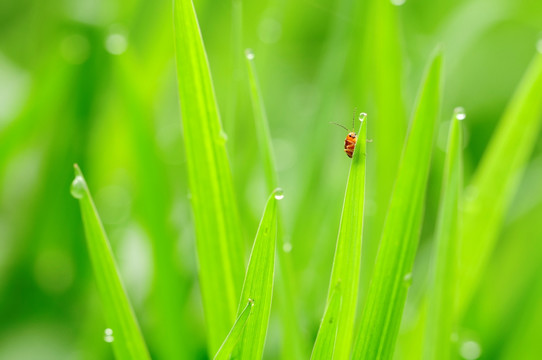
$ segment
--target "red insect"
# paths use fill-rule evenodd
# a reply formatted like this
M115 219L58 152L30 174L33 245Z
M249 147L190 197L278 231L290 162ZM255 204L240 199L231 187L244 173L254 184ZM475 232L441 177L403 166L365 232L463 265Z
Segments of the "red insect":
M330 122L343 128L347 131L349 132L345 140L344 150L346 153L348 157L352 158L356 143L357 139L357 135L354 131L354 130L351 131L344 126L340 124L334 122ZM354 110L353 119L353 127L354 129L355 120L356 110Z

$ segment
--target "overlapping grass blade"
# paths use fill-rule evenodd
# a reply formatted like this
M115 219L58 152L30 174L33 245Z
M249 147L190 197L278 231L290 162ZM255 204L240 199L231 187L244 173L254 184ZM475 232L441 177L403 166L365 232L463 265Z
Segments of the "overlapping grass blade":
M463 109L457 108L451 121L449 130L447 150L444 166L442 192L436 234L432 270L433 277L429 295L429 302L426 329L424 359L452 359L451 336L454 329L454 310L457 304L457 274L459 254L459 203L462 186L462 132L461 121L464 117Z
M330 283L328 298L329 304L335 288L339 283L341 284L342 304L341 310L338 315L338 325L337 338L335 346L334 358L341 359L349 358L354 332L354 322L357 304L361 258L361 253L365 188L366 140L367 127L366 114L361 114L360 118L361 122L358 133L358 137L351 164L347 182L337 242Z
M374 213L370 213L366 219L365 239L363 245L364 260L361 267L361 295L363 299L367 293L386 213L396 176L407 127L407 117L402 89L403 81L402 65L404 62L401 49L399 24L397 20L399 8L390 1L372 0L364 2L367 8L361 16L366 20L357 25L363 28L364 45L360 50L357 60L363 65L359 68L362 72L356 80L363 93L368 104L367 110L375 121L369 122L369 132L375 140L371 146L372 152L367 165L370 170L367 178L368 188L373 189L367 195L369 201L374 202L375 209ZM376 32L380 36L373 36Z
M392 357L408 289L410 284L412 267L418 243L419 234L423 213L424 200L435 130L440 108L442 55L439 50L433 57L422 82L410 129L401 160L398 175L390 203L372 279L360 323L360 330L357 336L353 359L388 359Z
M474 176L472 182L465 191L462 238L460 258L460 280L462 291L459 307L460 316L465 311L478 284L493 248L505 212L518 186L525 165L533 148L542 123L542 54L538 53L531 63L507 108Z
M174 18L177 71L186 159L195 225L201 289L209 339L208 353L215 354L236 319L237 308L244 270L243 238L233 190L232 178L225 147L225 136L222 130L207 60L194 8L191 0L175 0L174 5Z
M234 353L239 359L261 359L265 341L270 313L273 290L274 267L277 230L277 201L283 197L282 190L276 189L269 197L256 235L248 265L240 302L239 313L241 313L243 305L251 298L254 302L254 307L252 314L248 320L238 347Z
M251 299L247 300L247 304L237 319L227 337L215 356L213 360L228 360L230 357L242 334L255 302Z
M310 359L318 360L319 359L325 360L333 358L337 335L338 326L339 326L338 318L341 311L341 307L342 299L340 287L340 281L334 288L331 295L330 300L326 307L320 326Z
M78 166L74 164L75 172L75 178L72 184L71 191L72 195L79 200L82 218L85 230L87 245L97 284L104 307L106 327L111 330L106 330L107 341L111 341L116 359L150 359L146 346L127 296L122 284L107 237L82 173Z
M296 309L294 298L295 296L295 287L293 283L293 273L291 259L289 255L283 251L278 250L278 263L276 287L282 324L282 357L296 359L304 357L304 339L300 334ZM277 171L271 136L263 99L261 93L254 61L255 54L248 48L245 53L247 62L251 98L254 114L255 126L262 160L264 167L266 182L269 193L279 186ZM284 245L284 240L282 224L279 207L278 218L278 227L277 242L280 250Z

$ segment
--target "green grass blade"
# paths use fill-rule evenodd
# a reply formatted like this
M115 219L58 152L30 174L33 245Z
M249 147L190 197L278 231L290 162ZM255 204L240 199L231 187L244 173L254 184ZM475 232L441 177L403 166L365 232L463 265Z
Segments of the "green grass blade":
M120 278L107 237L83 175L78 166L74 164L75 172L75 178L72 184L71 193L79 202L87 241L87 245L97 284L104 306L105 318L107 323L106 327L113 333L106 333L107 341L111 341L116 359L150 359L146 345L141 333L136 319Z
M334 288L331 294L330 300L326 307L320 326L316 340L312 351L311 358L316 360L320 359L325 360L333 358L337 336L337 332L339 324L338 318L340 314L341 310L342 299L340 287L340 281Z
M236 319L237 308L244 270L243 238L233 190L232 178L225 147L225 138L221 126L207 59L193 5L190 0L176 0L174 4L174 17L177 71L186 159L195 225L201 289L209 339L208 353L215 354Z
M269 192L278 186L278 179L274 154L268 122L263 100L260 94L260 91L254 63L254 53L249 48L245 52L247 63L249 79L250 91L252 106L254 112L256 132L258 139L258 143L263 161L266 180Z
M461 121L465 116L461 108L457 108L451 121L448 138L447 152L444 165L442 193L436 233L432 272L434 274L429 295L429 301L425 342L425 350L424 359L451 359L451 336L454 329L454 310L457 304L457 280L459 241L459 202L462 185L462 132Z
M282 323L282 357L296 359L304 357L305 342L300 333L298 322L298 314L294 300L295 296L294 273L290 255L283 251L278 251L278 262L276 288L276 297ZM262 162L263 162L267 188L269 192L278 187L279 183L270 129L258 80L254 59L255 54L248 48L245 52L249 78L250 92L254 115L255 125ZM277 241L279 249L283 249L284 239L281 213L279 207L278 218L278 228Z
M460 258L460 282L462 290L459 307L460 316L468 305L478 284L493 248L505 212L517 188L527 162L535 144L542 122L542 54L536 54L509 104L475 174L471 184L467 188L465 192L462 238Z
M396 182L390 203L372 279L360 323L360 329L354 350L354 359L388 359L392 357L408 289L411 281L411 272L417 247L423 211L425 192L436 125L440 110L442 54L438 52L432 59L421 86L409 133L403 153Z
M366 221L365 238L362 249L364 258L361 269L362 297L366 295L369 285L389 202L397 172L407 128L407 116L402 88L404 79L402 66L405 62L401 49L401 40L398 17L400 10L391 1L372 0L364 2L367 8L365 14L360 14L365 20L358 25L363 28L364 46L360 48L357 59L362 65L362 73L355 78L366 102L373 105L374 109L369 105L367 110L375 121L371 121L368 129L371 136L378 140L371 145L372 153L368 161L368 167L375 170L368 173L367 185L371 190L367 200L375 203L374 214L369 213ZM378 33L378 38L373 34Z
M256 235L248 265L242 292L239 311L241 312L241 307L249 298L254 300L254 308L245 328L237 350L240 359L261 359L263 352L270 313L273 290L275 251L277 232L277 201L283 197L282 190L276 189L269 197Z
M242 335L248 319L252 311L255 302L251 299L249 299L245 307L237 319L227 337L215 356L213 360L228 360Z
M354 332L354 323L357 305L361 256L365 186L366 145L367 121L363 121L367 115L360 116L361 122L355 149L351 163L346 188L337 242L330 283L328 298L330 304L332 295L336 286L341 282L342 306L338 318L338 330L334 358L341 359L349 358Z

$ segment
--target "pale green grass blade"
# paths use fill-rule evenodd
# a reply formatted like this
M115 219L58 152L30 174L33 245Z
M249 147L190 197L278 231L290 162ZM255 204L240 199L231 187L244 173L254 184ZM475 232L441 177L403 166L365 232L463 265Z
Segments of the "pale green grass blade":
M248 265L240 302L239 312L243 311L241 307L249 299L254 300L254 308L248 321L236 352L240 359L261 359L263 352L271 308L273 289L275 250L277 231L277 201L283 198L282 190L276 189L269 197L256 235Z
M275 158L271 140L271 135L263 100L260 94L261 94L255 68L254 61L255 54L248 48L245 52L249 78L250 91L252 106L254 112L256 132L258 139L258 143L263 161L265 174L268 190L271 191L278 186L278 179Z
M282 323L282 357L287 358L297 359L304 357L305 342L300 333L296 308L295 294L294 273L290 254L279 250L278 255L277 279L276 283L278 304ZM279 183L276 164L269 126L263 99L261 93L254 61L255 54L248 48L245 52L247 65L251 99L254 115L255 125L260 151L260 157L263 163L267 187L269 192L278 187ZM277 241L279 249L284 249L284 235L280 207L278 215L278 228Z
M512 198L516 191L524 169L535 144L542 122L542 54L538 53L532 61L507 108L477 170L471 183L465 191L462 238L460 258L460 273L461 295L459 307L459 317L465 311L478 284L493 248L503 217Z
M457 108L451 121L449 130L447 150L444 166L442 192L433 255L432 273L434 275L429 293L429 300L425 341L424 359L440 359L444 360L452 358L451 336L454 329L454 310L457 304L458 277L457 276L459 256L459 220L460 198L462 186L462 121L465 115L461 108Z
M325 310L316 339L311 356L311 359L318 360L318 359L325 360L333 358L337 335L338 326L339 326L338 318L341 311L342 295L341 297L340 281L333 289L330 300Z
M177 70L187 168L195 225L201 290L209 340L208 354L215 354L236 319L237 308L244 270L243 238L233 190L232 178L225 147L225 136L222 130L207 60L193 5L190 0L179 0L174 2L174 17Z
M441 79L442 55L439 51L432 59L422 82L409 133L403 153L386 220L371 282L362 315L353 358L358 359L388 359L392 357L408 289L411 282L411 272L416 252L423 213L425 193L437 120L439 115L441 96Z
M368 99L374 107L369 106L367 110L375 121L369 122L369 132L375 140L371 146L372 154L368 161L369 172L367 182L371 192L367 194L368 200L374 202L375 211L366 218L365 239L363 245L364 260L361 267L362 297L366 295L369 285L389 202L397 172L407 128L407 117L402 89L403 83L403 74L402 65L404 61L401 49L399 23L397 19L399 8L390 1L371 0L366 2L367 6L367 12L361 15L365 18L361 25L363 27L364 45L360 50L358 58L363 65L361 74L356 80ZM380 36L373 36L376 32Z
M338 329L334 355L335 359L348 359L350 354L354 332L354 323L357 305L361 259L365 186L366 144L367 124L365 120L366 114L360 114L361 122L358 133L358 137L350 167L346 188L337 242L330 283L328 298L329 304L335 288L339 283L341 284L342 304L341 310L338 316Z
M71 187L71 192L74 197L79 200L89 254L93 268L98 289L103 303L106 323L105 340L112 343L116 359L150 359L150 357L136 319L120 278L107 237L83 175L78 166L74 164L75 172L75 178Z
M252 311L254 304L253 299L248 299L247 304L237 319L232 328L230 332L214 358L214 360L228 360L230 357L241 336L246 325L248 319Z

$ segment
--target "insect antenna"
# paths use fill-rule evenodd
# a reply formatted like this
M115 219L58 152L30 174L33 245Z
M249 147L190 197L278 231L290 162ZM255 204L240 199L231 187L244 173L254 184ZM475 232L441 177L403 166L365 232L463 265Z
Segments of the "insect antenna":
M343 128L347 131L351 131L348 129L344 126L338 123L334 122L330 122L330 124L334 124Z

